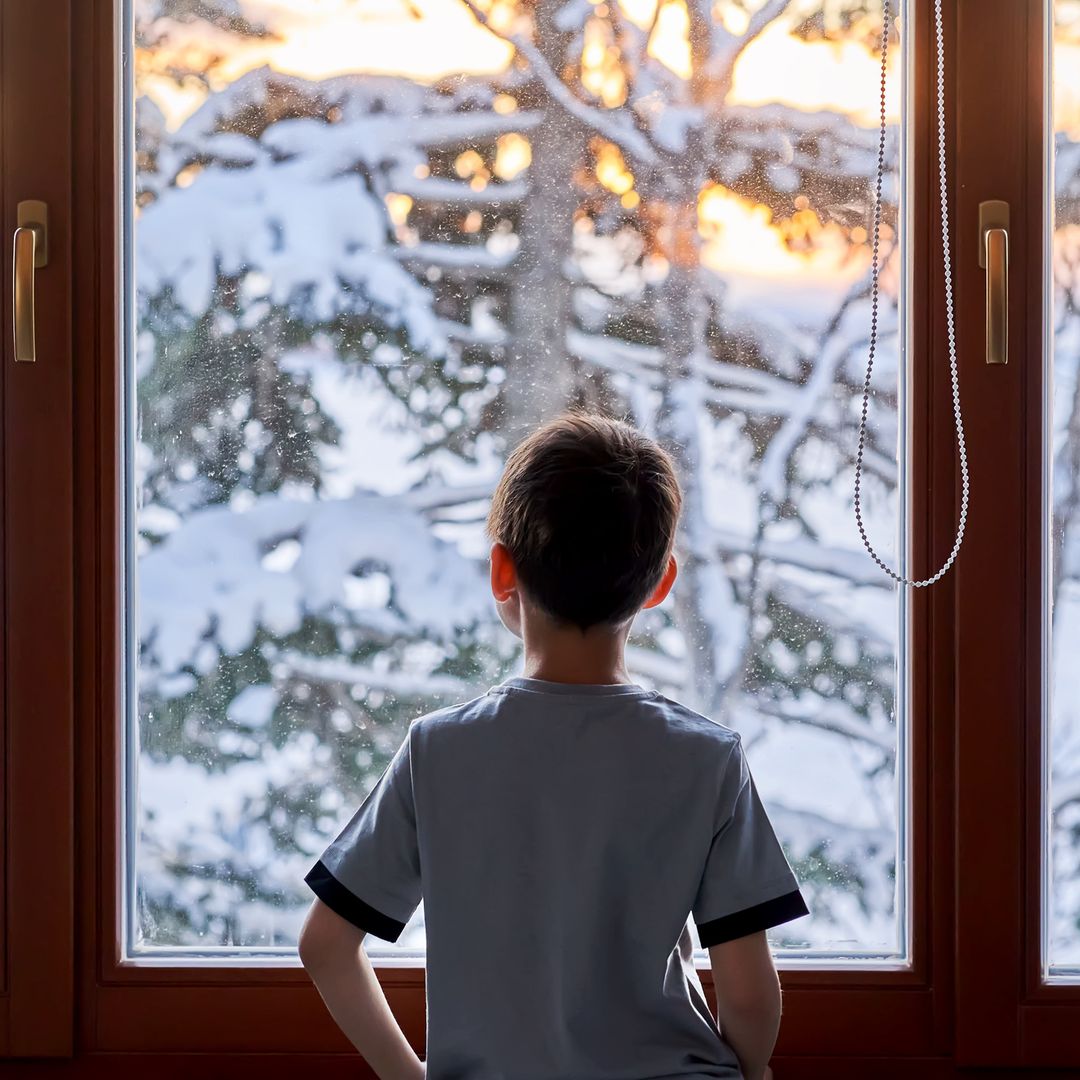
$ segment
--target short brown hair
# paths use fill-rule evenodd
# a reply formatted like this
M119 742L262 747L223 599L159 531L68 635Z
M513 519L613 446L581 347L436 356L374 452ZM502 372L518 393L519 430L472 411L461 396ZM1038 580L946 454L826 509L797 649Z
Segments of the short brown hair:
M585 629L598 624L620 624L643 606L663 577L673 546L683 498L670 457L660 446L627 423L593 414L571 413L545 424L521 442L509 457L493 497L487 524L489 538L506 546L525 591L539 607L558 622Z

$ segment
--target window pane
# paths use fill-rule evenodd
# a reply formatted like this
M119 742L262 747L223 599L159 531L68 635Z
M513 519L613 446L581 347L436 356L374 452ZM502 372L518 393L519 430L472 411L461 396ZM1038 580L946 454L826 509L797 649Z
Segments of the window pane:
M1056 978L1080 979L1080 694L1076 658L1080 638L1080 363L1080 97L1080 1L1060 0L1053 4L1053 208L1050 272L1052 319L1048 447L1051 471L1048 599L1051 627L1049 706L1049 844L1045 957L1050 974Z
M517 646L498 626L484 578L486 502L508 449L525 430L576 402L628 416L673 449L687 494L679 583L667 604L638 618L630 662L636 677L742 731L763 796L804 885L814 917L777 930L773 944L793 955L904 958L902 610L896 592L862 552L852 518L853 460L870 323L868 222L876 157L880 8L859 2L578 0L336 0L316 5L296 0L134 0L130 41L134 110L129 464L130 853L128 950L291 948L309 897L301 877L378 777L415 715L476 693L516 670ZM902 558L901 294L905 279L899 241L901 48L892 37L882 307L864 492L870 531L888 558ZM424 948L422 913L407 931L394 955Z

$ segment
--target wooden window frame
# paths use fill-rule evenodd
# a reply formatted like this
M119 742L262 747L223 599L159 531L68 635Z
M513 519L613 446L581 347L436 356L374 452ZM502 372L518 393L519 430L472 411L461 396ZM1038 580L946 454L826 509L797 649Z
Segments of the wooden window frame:
M1071 1032L1080 1022L1080 987L1045 987L1039 982L1038 861L1041 700L1041 532L1042 422L1042 217L1023 198L1043 187L1042 113L1043 0L946 0L955 264L964 396L975 487L971 523L956 573L935 589L915 591L910 607L910 892L911 966L902 970L786 970L785 1017L777 1059L786 1076L952 1076L953 1065L1080 1065ZM4 523L6 727L6 904L0 899L6 946L0 977L0 1054L94 1054L136 1071L149 1054L315 1054L328 1070L355 1070L356 1063L299 966L189 967L124 962L121 956L121 742L120 531L121 333L115 300L120 279L117 6L112 0L41 0L0 7L2 90L34 84L35 64L54 71L70 59L70 81L52 80L41 93L71 124L66 150L11 169L10 144L35 141L4 114L4 233L8 239L14 180L51 201L56 242L71 249L70 272L55 275L57 311L71 298L72 322L57 318L44 332L50 352L72 356L28 388L4 347ZM936 186L931 0L918 0L914 16L914 265L911 364L911 412L914 565L929 568L951 544L957 505ZM1013 365L989 378L981 357L982 281L972 272L976 203L992 197L1010 200L1012 281L1026 317L1012 320ZM379 976L408 1036L422 1048L425 1021L423 969L385 967ZM45 51L9 45L43 9L67 51L49 65ZM1003 119L992 125L955 103L992 101ZM1002 39L1016 43L1002 65L979 62ZM13 466L32 456L42 465L30 475ZM49 664L32 645L48 641Z
M2 396L2 558L3 648L0 652L2 761L0 765L0 850L3 887L0 893L0 1055L64 1054L72 1049L74 996L73 939L73 626L74 586L72 498L71 280L70 145L41 131L24 103L29 94L40 113L66 116L71 92L71 67L49 63L49 39L69 41L69 6L47 0L40 5L6 4L0 7L0 202L2 210L4 276L0 392ZM36 272L37 309L50 317L37 319L37 363L14 364L11 345L11 301L9 279L17 202L33 197L49 203L50 264Z
M958 35L967 45L958 76L966 100L981 101L997 123L961 125L958 214L974 223L981 199L1002 198L1011 203L1010 280L1022 318L1013 320L1009 344L1014 361L988 379L970 428L971 452L985 478L957 579L958 609L966 614L957 641L957 835L961 840L957 870L957 1060L970 1065L1057 1067L1080 1065L1080 985L1050 985L1043 982L1041 946L1042 842L1043 623L1044 487L1045 292L1046 70L1051 42L1047 5L1040 0L1004 5L991 21L977 0L960 0ZM973 275L963 281L959 310L982 314L982 281ZM1015 42L1004 68L978 62L1001 34ZM978 231L969 229L957 238L958 259L972 262Z
M120 959L120 778L122 774L119 689L122 663L119 623L120 483L116 463L120 418L120 332L111 301L119 267L107 266L107 256L117 259L117 160L108 135L118 113L114 7L101 2L85 6L77 36L97 43L83 52L76 103L89 111L75 126L87 145L76 154L81 167L94 153L93 175L76 186L85 203L80 221L91 233L82 248L95 263L80 266L79 283L95 282L84 311L96 313L95 363L80 365L78 443L79 491L87 493L76 530L82 544L79 571L95 582L79 612L77 641L98 641L97 650L80 663L80 731L93 735L80 746L82 852L93 853L79 868L84 894L98 898L83 915L80 1044L93 1050L130 1052L223 1050L313 1052L345 1047L301 968L167 967ZM948 875L939 871L951 854L948 836L948 792L944 785L930 786L928 761L949 748L930 746L931 687L942 682L916 658L912 692L911 744L913 776L910 824L915 867L935 866L935 873L914 873L911 892L912 964L905 970L788 970L784 975L786 1016L778 1054L847 1057L892 1055L934 1057L948 1052L947 992L949 951L941 920L929 917L948 903ZM424 1031L423 968L383 967L379 976L409 1037L422 1046ZM915 560L925 563L927 550L947 546L953 523L953 491L946 483L933 485L935 504L915 542ZM947 589L916 594L911 620L923 636L949 623ZM928 49L917 48L917 85L929 89ZM916 147L929 147L926 109L918 109ZM919 13L918 40L929 41L929 8ZM915 283L915 306L931 302L925 284ZM923 194L915 211L923 221L932 208ZM928 462L916 454L914 489ZM916 371L914 393L926 386L927 371ZM928 343L917 336L913 353L928 356ZM947 385L932 387L946 412ZM928 446L924 431L916 431L915 447ZM915 428L926 426L929 416L915 413ZM934 246L934 230L915 240ZM925 152L916 151L920 165L930 166Z

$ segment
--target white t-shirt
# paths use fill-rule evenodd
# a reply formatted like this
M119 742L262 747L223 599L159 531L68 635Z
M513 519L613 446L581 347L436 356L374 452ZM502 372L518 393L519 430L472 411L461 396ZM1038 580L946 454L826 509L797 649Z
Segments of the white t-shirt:
M324 903L366 932L394 941L423 898L427 936L428 1080L649 1080L740 1076L737 1061L715 1025L694 967L688 920L692 915L705 948L807 915L798 885L757 794L737 733L636 684L579 685L511 678L473 701L437 711L412 723L407 738L361 807L305 878Z

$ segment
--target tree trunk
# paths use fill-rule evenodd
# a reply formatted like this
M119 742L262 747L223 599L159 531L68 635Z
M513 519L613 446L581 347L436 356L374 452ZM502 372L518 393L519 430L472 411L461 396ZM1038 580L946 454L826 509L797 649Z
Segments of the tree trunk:
M705 417L702 379L697 370L697 359L707 357L708 301L701 288L696 209L698 181L688 179L684 196L666 207L665 235L669 273L661 291L659 309L665 367L661 409L656 431L673 456L684 495L684 511L677 552L681 569L675 592L676 621L683 634L687 651L687 683L684 690L689 705L712 715L720 708L731 655L737 651L740 617L729 582L716 561L711 529L707 521L700 426Z
M508 376L504 394L503 430L513 442L543 421L564 410L574 398L574 374L566 348L566 330L572 319L572 291L564 267L572 248L574 216L581 198L573 178L585 153L585 130L546 94L536 79L529 91L539 96L538 105L545 117L530 135L532 159L528 173L530 193L522 205L519 234L521 246L515 260L509 298L511 342L508 348ZM571 38L554 24L562 0L537 0L534 10L535 39L550 66L558 72L564 67Z

